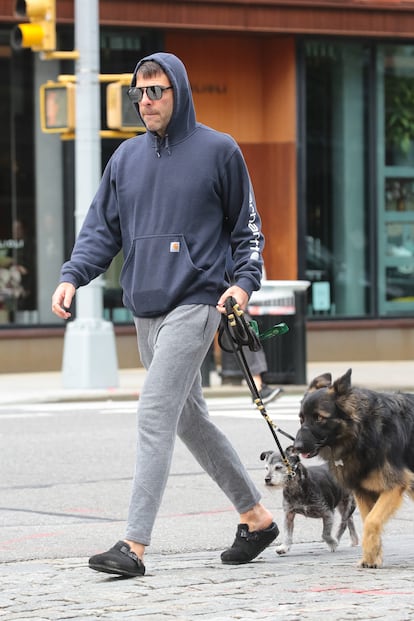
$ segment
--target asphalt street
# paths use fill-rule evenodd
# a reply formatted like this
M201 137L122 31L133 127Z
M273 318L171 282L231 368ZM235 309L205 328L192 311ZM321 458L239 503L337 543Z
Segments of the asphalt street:
M377 570L359 569L360 547L351 547L347 533L334 554L321 541L321 521L296 517L293 549L284 557L277 556L274 544L255 561L245 566L222 566L219 553L232 542L238 518L224 495L217 489L178 440L172 470L150 548L146 555L146 577L124 580L93 572L87 566L88 556L111 546L123 536L134 459L135 401L103 400L84 402L14 403L0 407L1 492L0 581L0 621L102 620L139 619L173 621L252 619L314 620L391 619L401 621L414 618L414 542L412 504L408 500L384 531L384 568ZM259 452L276 447L266 424L247 396L209 399L211 415L233 442L283 531L282 492L264 486L264 471ZM277 426L295 435L300 394L286 394L267 409ZM361 522L356 515L357 531L361 534ZM284 447L290 441L279 435Z

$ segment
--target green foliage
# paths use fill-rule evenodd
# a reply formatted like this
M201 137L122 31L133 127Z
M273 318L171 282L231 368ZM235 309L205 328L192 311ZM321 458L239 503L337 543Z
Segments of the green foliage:
M388 148L396 148L400 150L402 154L406 155L410 149L411 143L414 139L414 77L398 76L390 74L385 76L385 119L386 143Z

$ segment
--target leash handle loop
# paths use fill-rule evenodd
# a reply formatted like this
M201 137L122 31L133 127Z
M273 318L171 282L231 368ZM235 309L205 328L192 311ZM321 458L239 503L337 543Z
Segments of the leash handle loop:
M226 318L222 317L222 324L219 335L219 342L221 347L226 351L233 351L234 343L239 351L243 346L247 346L252 351L259 351L262 347L258 336L246 319L244 312L233 297L228 297L225 301L224 305L226 313ZM223 322L228 336L232 342L230 350L222 346Z

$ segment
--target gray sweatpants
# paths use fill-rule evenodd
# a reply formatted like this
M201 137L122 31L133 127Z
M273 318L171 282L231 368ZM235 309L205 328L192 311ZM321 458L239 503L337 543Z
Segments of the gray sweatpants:
M133 483L126 534L126 539L149 545L156 516L160 506L170 469L176 435L180 437L202 467L225 493L239 513L248 512L260 499L260 494L228 439L210 419L202 392L200 367L218 327L220 316L214 306L198 305L187 305L178 307L166 315L154 318L135 318L141 360L147 372L138 405L138 421L136 467Z

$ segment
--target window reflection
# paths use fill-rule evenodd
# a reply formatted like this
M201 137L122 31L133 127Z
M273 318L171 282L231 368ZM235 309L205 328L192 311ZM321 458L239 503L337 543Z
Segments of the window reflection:
M386 46L384 57L384 88L385 112L384 116L385 126L386 166L408 166L414 164L414 150L413 146L414 132L414 46Z
M379 280L381 293L379 301L380 313L384 315L412 314L414 310L414 46L388 46L381 47L383 61L384 141L385 167L379 170L379 186L384 188L384 201L379 206ZM382 183L381 173L384 179Z
M385 203L386 211L405 212L410 211L414 211L414 179L404 178L387 178L385 185L385 197L386 199Z
M308 316L350 317L367 315L371 312L369 291L370 285L367 276L369 257L367 227L367 179L366 175L367 115L367 65L369 61L367 52L363 45L357 44L313 41L305 46L306 58L306 262L305 277L312 282L309 299Z

